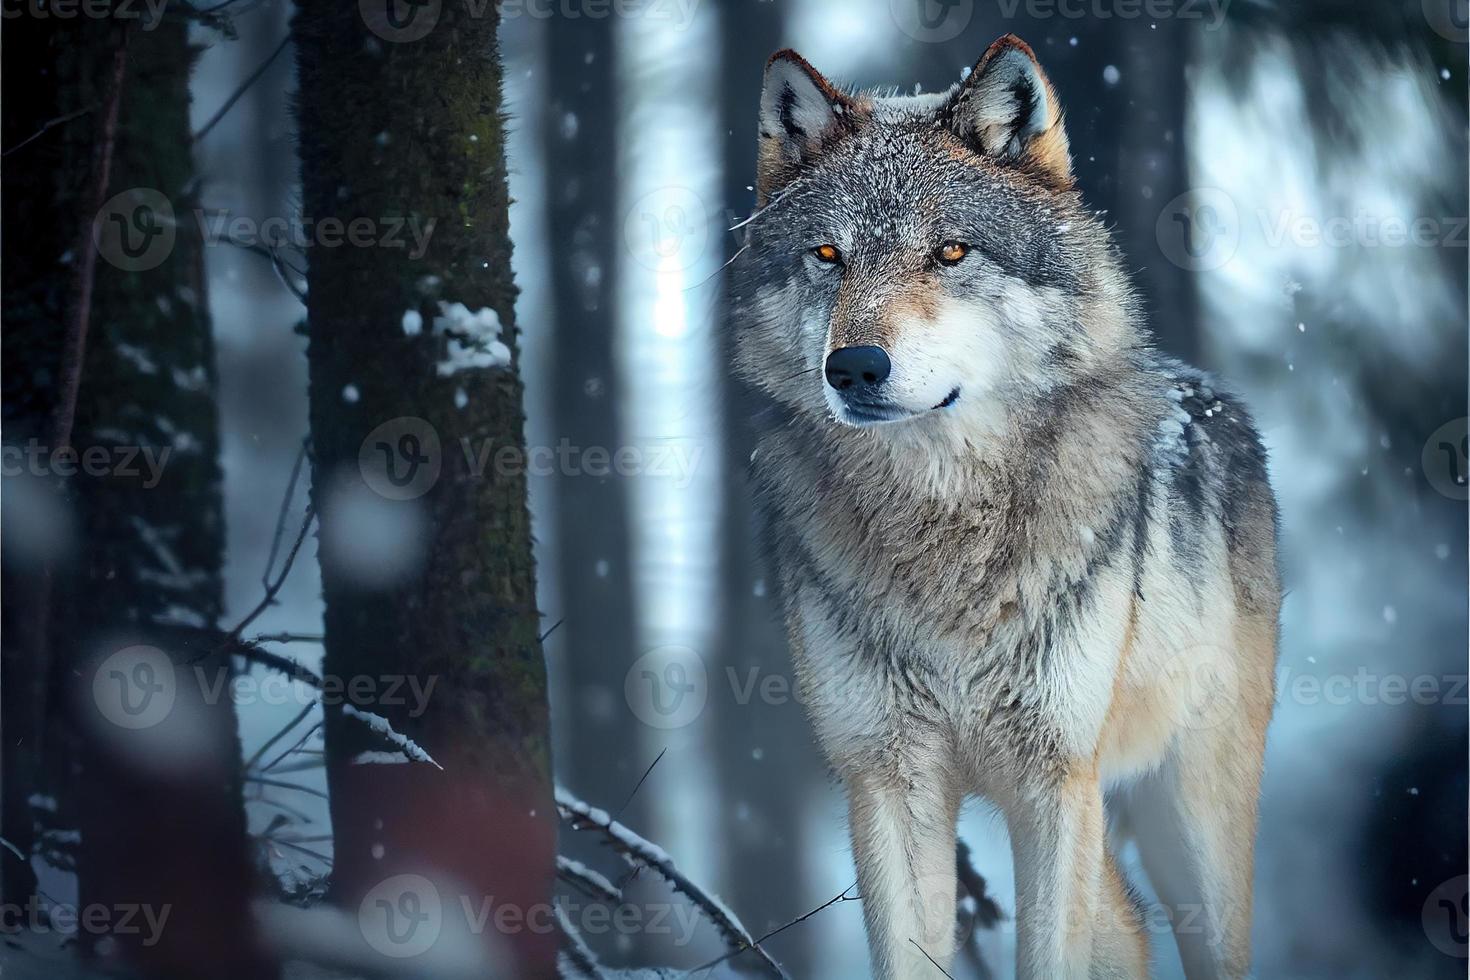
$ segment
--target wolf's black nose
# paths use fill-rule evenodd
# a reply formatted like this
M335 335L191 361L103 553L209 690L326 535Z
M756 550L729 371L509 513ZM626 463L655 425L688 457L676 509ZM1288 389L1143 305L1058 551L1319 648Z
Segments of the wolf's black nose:
M891 362L885 351L878 346L854 346L841 348L831 352L826 359L825 375L828 382L835 390L856 392L875 387L887 379L891 371Z

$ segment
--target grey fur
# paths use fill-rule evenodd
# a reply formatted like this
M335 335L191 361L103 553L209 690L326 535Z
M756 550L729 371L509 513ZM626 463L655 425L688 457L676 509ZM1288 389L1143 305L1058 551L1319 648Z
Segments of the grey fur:
M1129 799L1161 799L1155 845L1140 840L1152 877L1178 877L1179 903L1193 890L1219 934L1210 941L1178 937L1191 976L1243 976L1248 967L1250 856L1264 732L1270 714L1280 585L1276 561L1276 510L1259 435L1240 400L1200 373L1153 350L1118 254L1100 220L1085 208L1059 162L1004 136L1036 129L1037 99L1055 98L1039 69L1021 86L1007 63L1008 98L984 89L981 70L946 94L898 99L828 92L824 79L788 98L785 75L769 75L762 126L763 203L732 277L737 310L733 353L743 378L771 397L751 475L779 577L798 676L823 749L847 787L875 973L886 978L926 974L905 938L945 963L952 947L939 926L953 902L953 825L962 798L977 793L1001 806L1017 849L1021 977L1140 975L1133 905L1110 850L1094 845L1105 790L1115 830L1133 828ZM822 364L831 347L868 343L895 353L894 423L850 426L842 397L823 390ZM1174 716L1201 671L1221 673L1231 687L1218 724ZM1020 123L994 121L958 124L960 106L1010 104ZM934 263L937 244L963 241L970 253L953 269ZM951 378L911 337L958 353ZM841 249L841 268L813 262L811 249L826 242ZM790 99L830 100L831 130L810 132L821 107ZM931 410L951 384L960 394L954 406ZM1194 871L1173 875L1191 848ZM1080 903L1088 922L1070 922Z

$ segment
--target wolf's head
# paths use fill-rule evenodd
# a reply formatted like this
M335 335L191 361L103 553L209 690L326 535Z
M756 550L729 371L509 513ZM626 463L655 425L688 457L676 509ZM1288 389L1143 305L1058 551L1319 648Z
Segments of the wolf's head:
M850 94L836 88L793 51L778 52L768 62L761 101L757 210L748 223L748 244L736 290L741 314L735 354L742 375L800 412L858 427L901 421L892 431L997 418L1006 408L1097 370L1136 344L1128 290L1101 224L1082 208L1074 190L1068 144L1056 93L1026 43L1009 35L995 42L961 83L944 93L907 97Z

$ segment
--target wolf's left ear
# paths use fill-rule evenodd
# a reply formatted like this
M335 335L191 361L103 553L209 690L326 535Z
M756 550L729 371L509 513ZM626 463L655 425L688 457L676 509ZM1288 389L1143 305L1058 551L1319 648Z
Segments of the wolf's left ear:
M942 111L942 119L953 133L980 154L1013 164L1060 189L1069 189L1073 183L1069 145L1063 125L1059 99L1029 45L1013 34L994 41Z
M758 200L763 203L793 179L806 166L820 156L833 140L855 128L860 108L856 101L835 87L796 52L786 49L775 53L767 62L760 105L757 174Z

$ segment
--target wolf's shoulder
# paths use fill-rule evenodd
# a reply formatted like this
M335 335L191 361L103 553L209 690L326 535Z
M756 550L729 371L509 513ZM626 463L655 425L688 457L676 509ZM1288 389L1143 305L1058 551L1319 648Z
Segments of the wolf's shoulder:
M1181 546L1206 523L1217 520L1225 531L1233 562L1248 568L1253 595L1273 592L1276 579L1275 549L1279 520L1275 496L1270 484L1267 451L1256 423L1244 399L1213 375L1169 358L1160 358L1153 365L1168 402L1153 452L1155 472L1163 475L1169 491L1172 530Z
M1265 475L1266 451L1257 425L1243 397L1216 376L1172 358L1157 356L1153 361L1151 373L1163 383L1164 396L1169 402L1166 420L1160 427L1161 437L1157 449L1177 464L1190 465L1208 461L1231 467L1241 467Z

